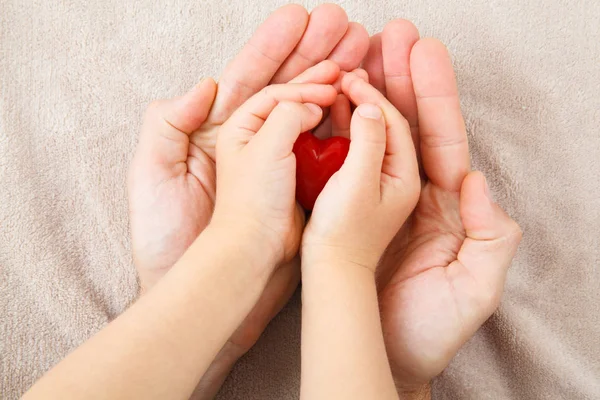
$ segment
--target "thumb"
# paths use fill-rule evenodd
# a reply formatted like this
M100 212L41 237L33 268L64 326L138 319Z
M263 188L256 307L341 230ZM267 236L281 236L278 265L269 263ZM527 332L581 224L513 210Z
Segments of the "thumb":
M486 180L481 172L473 171L465 178L462 185L460 197L460 214L467 237L457 256L458 260L462 263L479 282L487 284L495 298L499 299L503 287L506 274L522 237L522 232L517 223L513 220L496 204L491 200Z
M377 106L372 104L364 103L358 106L352 116L350 127L350 134L351 140L348 155L341 170L343 174L349 173L357 182L361 182L361 187L377 188L379 191L381 177L382 165L386 148L386 128L382 110Z
M189 144L189 135L198 129L205 121L208 115L215 97L217 87L214 80L208 78L203 80L188 92L181 96L166 100L159 100L151 103L146 111L139 141L138 152L149 157L155 162L170 166L183 161L187 159Z

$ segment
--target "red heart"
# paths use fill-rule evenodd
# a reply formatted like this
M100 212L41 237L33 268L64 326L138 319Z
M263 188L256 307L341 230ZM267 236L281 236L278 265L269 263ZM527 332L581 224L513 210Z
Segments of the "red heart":
M296 171L296 197L300 204L307 210L312 210L315 202L318 196L332 175L340 169L348 153L349 149L350 140L342 137L332 137L325 140L319 140L310 132L301 133L294 146L293 151L296 157L297 164Z

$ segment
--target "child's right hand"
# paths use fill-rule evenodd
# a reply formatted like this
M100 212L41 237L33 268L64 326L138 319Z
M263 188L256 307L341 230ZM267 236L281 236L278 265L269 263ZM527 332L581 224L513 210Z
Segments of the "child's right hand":
M303 266L335 260L364 267L374 271L385 249L413 209L419 197L420 183L418 164L409 126L406 120L386 98L372 86L354 74L347 74L342 81L342 91L357 107L352 117L350 132L351 138L350 150L344 164L338 172L332 176L317 200L311 218L304 234L302 246Z
M292 151L294 143L300 133L314 128L322 119L322 107L332 106L337 96L336 88L328 84L301 84L270 85L244 103L220 129L217 145L217 191L215 212L210 226L222 226L224 231L235 232L242 235L240 243L250 239L268 260L278 263L291 260L298 250L305 217L295 200L295 183L296 161Z

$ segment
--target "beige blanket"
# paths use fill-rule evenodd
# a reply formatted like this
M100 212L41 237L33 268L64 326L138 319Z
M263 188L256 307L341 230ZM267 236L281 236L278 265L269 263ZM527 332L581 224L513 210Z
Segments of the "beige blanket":
M178 95L206 74L216 76L268 13L286 1L124 0L1 0L0 11L0 398L15 399L57 361L125 309L137 293L137 283L130 257L125 182L126 169L135 145L142 111L151 99ZM593 0L452 0L381 0L341 0L351 19L362 23L374 34L395 16L413 20L424 36L436 36L448 45L455 62L475 167L484 171L490 180L494 196L523 227L525 239L509 275L502 306L460 353L434 385L434 399L600 399L600 2ZM256 347L238 365L221 391L220 399L297 399L299 379L299 296L273 322Z

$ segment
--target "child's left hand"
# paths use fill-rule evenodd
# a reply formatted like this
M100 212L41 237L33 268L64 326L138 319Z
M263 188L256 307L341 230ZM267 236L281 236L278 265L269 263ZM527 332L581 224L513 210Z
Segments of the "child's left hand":
M288 84L269 86L242 105L220 129L217 145L217 199L212 223L255 238L269 255L274 255L276 263L290 260L297 253L304 222L304 214L295 201L295 184L296 160L292 151L294 143L300 133L314 128L322 119L322 107L332 106L338 94L333 86L321 84Z

